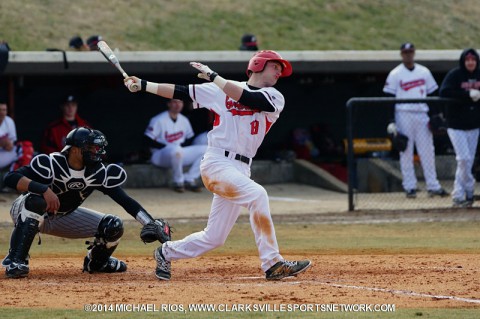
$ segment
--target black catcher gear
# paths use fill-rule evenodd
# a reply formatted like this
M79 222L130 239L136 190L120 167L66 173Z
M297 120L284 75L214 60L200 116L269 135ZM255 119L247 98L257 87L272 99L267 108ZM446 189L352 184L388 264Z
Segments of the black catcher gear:
M92 166L102 161L106 153L105 147L106 148L108 144L105 136L102 132L88 128L84 127L79 127L69 132L66 138L66 145L62 152L66 151L73 146L77 147L81 149L84 161L86 166Z

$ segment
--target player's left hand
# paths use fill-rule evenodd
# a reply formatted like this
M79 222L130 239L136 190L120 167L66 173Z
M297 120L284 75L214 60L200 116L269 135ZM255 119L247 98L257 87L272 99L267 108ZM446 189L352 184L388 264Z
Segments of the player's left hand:
M215 72L206 65L202 64L198 62L190 62L190 65L202 73L198 73L198 77L204 79L208 81L211 81L210 76Z

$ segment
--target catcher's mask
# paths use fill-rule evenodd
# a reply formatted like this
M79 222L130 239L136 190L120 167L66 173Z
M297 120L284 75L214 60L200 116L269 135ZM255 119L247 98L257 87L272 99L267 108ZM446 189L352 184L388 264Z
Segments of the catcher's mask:
M108 144L105 136L102 132L88 128L84 127L79 127L69 132L66 138L66 145L62 151L62 152L66 152L73 146L77 147L81 149L83 159L86 166L91 166L97 164L103 160L106 154L106 150L105 149Z

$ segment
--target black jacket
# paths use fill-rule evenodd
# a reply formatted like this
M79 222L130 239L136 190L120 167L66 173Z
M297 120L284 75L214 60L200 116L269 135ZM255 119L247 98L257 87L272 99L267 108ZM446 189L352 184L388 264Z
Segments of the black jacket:
M439 93L441 97L455 98L459 102L449 104L446 109L446 117L449 128L464 130L470 130L480 127L480 101L473 102L469 94L469 89L480 89L480 75L479 54L473 49L467 49L462 52L459 62L459 67L453 69L449 71L442 83ZM475 56L477 61L477 68L472 72L467 71L465 67L465 58L467 54L471 54Z

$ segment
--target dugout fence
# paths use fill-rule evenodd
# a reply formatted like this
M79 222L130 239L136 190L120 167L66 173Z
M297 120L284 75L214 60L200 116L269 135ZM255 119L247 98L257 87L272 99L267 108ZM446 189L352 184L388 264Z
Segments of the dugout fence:
M387 97L355 97L347 100L347 137L345 141L347 154L348 176L348 211L361 210L402 210L452 208L452 196L440 197L430 197L427 190L420 157L416 151L413 159L415 175L418 181L416 198L407 198L402 185L402 176L399 159L399 152L393 148L391 136L387 132L387 125L394 121L394 104L399 103L428 103L430 110L428 115L439 114L444 114L445 106L456 101L451 99L432 97L421 99L399 99ZM435 149L435 165L437 176L441 185L447 192L451 193L455 176L456 164L454 151L445 127L437 127L431 130ZM477 161L474 163L474 177L479 178Z

